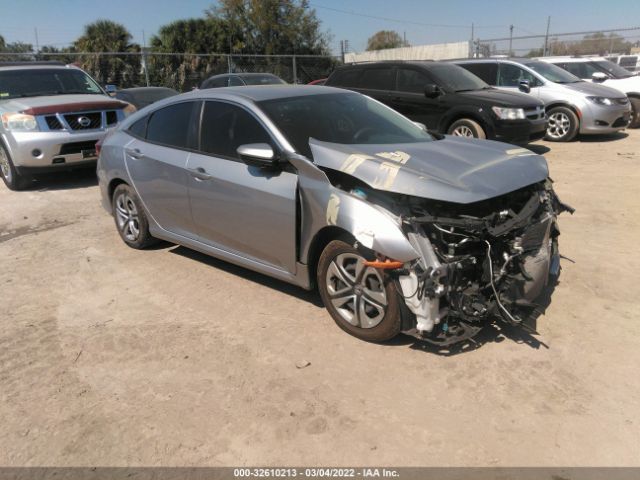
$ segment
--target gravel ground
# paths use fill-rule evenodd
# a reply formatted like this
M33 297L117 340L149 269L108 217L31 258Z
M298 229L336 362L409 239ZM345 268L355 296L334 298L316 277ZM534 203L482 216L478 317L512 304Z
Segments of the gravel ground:
M538 321L539 336L532 337L513 331L487 331L472 348L441 354L405 336L385 345L367 344L343 333L323 310L317 295L170 244L142 252L127 248L118 237L111 218L100 207L97 183L91 172L46 178L29 191L16 193L0 187L0 421L0 466L244 465L640 466L640 289L638 239L640 232L640 130L607 137L587 138L568 144L536 143L532 148L546 156L560 197L578 210L574 215L561 215L563 271L549 308Z

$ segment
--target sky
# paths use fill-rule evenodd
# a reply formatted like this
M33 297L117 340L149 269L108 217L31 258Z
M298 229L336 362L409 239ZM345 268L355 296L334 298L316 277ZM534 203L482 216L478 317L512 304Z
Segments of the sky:
M547 16L551 16L550 29L552 33L636 27L640 27L640 0L615 0L606 2L601 0L436 0L309 0L326 30L332 35L331 49L338 54L340 40L348 39L352 52L365 50L368 37L379 30L396 30L413 45L459 41L471 39L471 23L475 24L475 38L508 37L510 25L514 25L514 36L545 33ZM216 2L209 0L0 0L0 33L7 42L20 41L36 44L36 28L39 45L66 46L81 34L84 25L100 18L110 19L125 25L132 35L134 41L143 44L143 31L147 41L162 25L178 19L203 16L206 9ZM640 39L640 30L628 34L634 42Z

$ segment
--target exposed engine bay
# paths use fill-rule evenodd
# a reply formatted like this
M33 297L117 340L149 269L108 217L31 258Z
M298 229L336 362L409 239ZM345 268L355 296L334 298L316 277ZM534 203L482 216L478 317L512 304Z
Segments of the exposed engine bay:
M490 199L468 204L459 204L378 191L340 172L327 172L332 181L354 194L399 216L404 233L420 257L400 268L386 270L395 282L407 308L415 317L412 328L403 331L438 345L448 345L472 337L489 322L497 319L513 325L524 326L538 305L536 301L550 281L559 276L560 262L558 247L559 229L556 220L561 211L575 211L561 202L553 190L550 179Z

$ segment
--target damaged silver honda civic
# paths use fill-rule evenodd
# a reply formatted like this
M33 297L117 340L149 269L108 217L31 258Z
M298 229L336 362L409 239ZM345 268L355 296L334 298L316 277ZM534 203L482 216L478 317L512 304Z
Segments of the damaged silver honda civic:
M161 101L130 116L103 141L97 167L104 207L114 216L119 235L128 246L141 249L160 239L185 246L310 290L317 286L325 306L337 324L348 333L368 341L385 341L402 332L442 345L470 338L485 325L498 321L520 325L535 308L538 297L559 272L557 214L572 209L560 202L553 190L545 159L526 149L492 141L466 139L432 134L384 105L361 94L328 87L260 86L195 91Z

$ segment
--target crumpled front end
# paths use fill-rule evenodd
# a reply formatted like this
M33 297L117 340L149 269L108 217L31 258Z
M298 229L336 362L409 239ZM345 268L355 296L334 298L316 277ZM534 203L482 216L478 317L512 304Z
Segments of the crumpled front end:
M522 324L536 309L538 299L551 279L559 274L558 229L556 220L559 213L574 210L559 201L552 188L549 180L498 197L471 204L457 204L412 198L402 223L409 240L421 257L393 273L407 307L415 316L415 327L407 332L441 344L453 343L473 336L489 320L497 318L512 324Z

